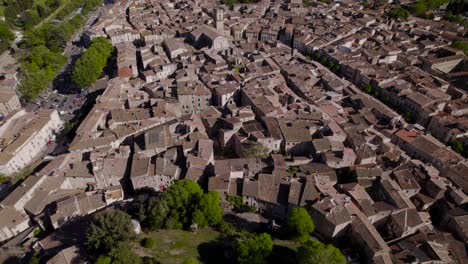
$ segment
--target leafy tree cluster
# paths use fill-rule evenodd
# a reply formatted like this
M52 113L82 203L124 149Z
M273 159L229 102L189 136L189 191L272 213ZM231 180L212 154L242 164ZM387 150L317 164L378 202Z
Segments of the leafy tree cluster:
M111 264L126 264L130 263L135 264L143 264L143 262L142 258L135 254L132 248L129 243L120 242L112 249L108 255L112 260Z
M127 242L134 238L135 234L132 228L131 217L126 213L120 210L115 210L111 211L107 211L101 214L97 214L93 222L89 227L86 237L86 244L89 250L94 253L100 253L107 254L121 242Z
M449 21L457 23L461 23L464 27L468 27L468 19L464 18L465 17L459 14L455 14L451 12L453 11L447 11L447 12L444 16L445 19Z
M56 18L57 19L62 20L64 19L75 10L79 9L77 8L82 8L81 12L83 16L87 16L89 12L93 10L97 7L103 4L103 0L72 0L57 13Z
M148 198L145 202L138 205L134 213L145 229L154 230L163 228L172 229L177 229L188 228L191 224L196 223L199 227L212 226L220 224L222 220L222 210L219 204L220 200L220 195L216 192L209 192L204 194L200 186L195 182L188 180L180 180L175 183L165 190L159 198L153 197Z
M464 145L462 141L456 139L451 142L450 141L450 145L454 151L465 157L468 157L468 148Z
M465 54L466 55L468 56L468 42L466 41L455 41L452 43L452 47L462 50Z
M1 184L9 179L8 177L2 174L0 174L0 184Z
M412 113L410 111L407 111L404 113L404 117L405 121L412 124L415 123L415 120Z
M234 69L234 73L244 73L246 69L245 68L245 67L240 66L235 68Z
M15 38L15 36L13 32L9 30L9 29L5 23L1 22L0 23L0 54L7 50L9 47L11 43Z
M40 237L43 233L44 232L40 229L38 228L34 230L33 235L36 237Z
M426 14L427 11L435 9L449 2L449 0L418 0L418 1L414 3L409 6L409 11L410 9L411 13L417 16L427 19L432 19L434 18L434 14Z
M66 1L62 0L47 0L43 1L25 0L6 0L2 2L5 7L5 19L9 25L13 25L21 28L24 30L31 29L41 21L46 18L50 15L62 5Z
M37 28L31 27L24 31L24 40L20 46L27 51L21 60L22 66L20 72L22 76L19 88L25 99L29 100L33 99L50 84L57 72L67 60L61 53L77 28L81 27L84 22L84 16L77 14L69 19L58 24L46 23ZM72 7L73 9L68 10L67 16L80 7L82 8L82 14L85 14L85 10L90 10L101 4L103 0L94 0L88 1L84 0L68 1L67 8ZM44 3L52 8L57 8L62 4L62 0L48 0ZM43 58L43 63L39 63L34 58ZM28 21L33 21L35 26L38 21L28 19ZM27 8L34 6L32 5Z
M112 211L107 211L96 216L93 222L89 227L86 237L86 244L89 252L96 255L101 255L97 259L95 263L106 264L118 264L133 263L140 264L142 263L142 259L134 253L129 243L130 240L134 239L135 235L133 230L130 216L126 213L120 210L114 210Z
M365 93L370 94L372 93L373 89L373 87L369 84L368 84L363 88L365 89L363 89Z
M257 264L268 263L272 261L271 257L275 257L273 253L275 246L270 235L266 233L261 234L255 235L249 234L242 238L237 238L234 243L234 247L233 252L238 264ZM309 264L321 263L334 264L345 264L347 261L339 249L330 244L326 245L318 241L307 240L302 243L298 250L293 253L288 259L288 263Z
M155 246L156 242L153 238L145 238L141 241L141 245L146 248L153 248Z
M22 62L22 66L20 72L22 76L21 82L18 89L22 92L23 97L29 100L35 98L53 79L57 71L67 60L64 56L59 53L55 53L49 50L46 46L41 45L32 48Z
M333 63L335 62L328 61L328 59L324 56L323 56L318 52L314 52L312 58L316 61L320 63L336 74L338 74L339 73L341 69L341 65L337 64Z
M388 12L388 14L391 18L401 20L406 20L410 15L410 13L405 9L400 6L394 6L396 7L392 7Z
M100 77L102 70L107 63L108 59L111 55L113 48L112 44L108 40L103 37L100 37L93 39L91 45L85 53L75 63L71 77L74 84L81 88L85 88L91 86Z
M290 236L295 240L302 243L308 241L311 234L314 232L315 228L314 222L312 220L310 215L305 208L293 208L291 211L286 223L286 228Z
M235 5L236 4L254 3L256 3L260 1L258 0L222 0L222 3L227 5L231 7Z
M232 196L228 195L227 194L226 199L233 207L234 205L235 210L241 212L254 212L258 209L254 206L250 206L244 203L243 197L241 196Z
M385 4L388 2L384 0L364 0L360 3L364 6L362 7L373 9L377 9L384 4Z
M369 84L367 84L363 89L364 92L371 95L376 98L379 99L380 99L380 95L379 91L375 89Z
M269 256L273 249L273 242L270 235L266 233L261 233L263 234L256 235L250 238L236 241L234 248L234 253L236 257L239 264L259 264L266 263L266 258Z
M326 264L345 264L347 263L345 258L342 254L339 249L330 244L326 245L320 242L311 240L306 242L298 249L297 258L298 263L303 264L328 263Z
M288 167L288 169L286 171L290 174L295 174L299 172L299 168L297 167Z
M259 142L249 140L242 144L244 148L242 153L241 154L242 157L247 158L257 157L262 158L266 158L270 152L269 149Z
M36 29L32 30L25 31L24 36L24 41L22 44L22 48L30 48L43 45L53 52L57 53L62 52L65 47L66 47L66 43L70 40L76 28L74 26L71 22L64 22L57 24L53 24L47 23Z
M448 4L447 9L448 11L455 15L462 14L468 11L468 2L465 0L453 0Z
M5 19L7 23L12 25L17 22L16 21L19 15L33 7L34 3L34 0L3 0L2 3L5 9L4 11Z
M77 15L68 21L57 24L51 24L47 23L36 29L24 31L24 40L21 46L27 50L26 55L21 59L22 64L21 71L22 79L19 88L22 93L24 98L28 100L34 99L40 92L44 90L47 86L54 78L57 72L65 63L68 60L61 54L67 43L71 38L75 30L81 26L84 20L83 16Z

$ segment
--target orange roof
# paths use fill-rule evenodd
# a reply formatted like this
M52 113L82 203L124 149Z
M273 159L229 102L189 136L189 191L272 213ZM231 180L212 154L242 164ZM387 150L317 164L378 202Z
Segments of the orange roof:
M398 138L399 138L409 143L413 143L416 139L420 133L419 131L415 130L414 129L409 131L405 129L402 129L395 134Z

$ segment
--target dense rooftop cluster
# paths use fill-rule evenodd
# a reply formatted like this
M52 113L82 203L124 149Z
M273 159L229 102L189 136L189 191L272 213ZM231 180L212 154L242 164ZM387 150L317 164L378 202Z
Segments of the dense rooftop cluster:
M283 221L292 207L305 207L314 219L316 236L326 240L350 242L342 248L344 253L359 253L365 263L402 263L409 259L419 262L462 263L467 259L465 244L468 240L468 164L466 158L468 143L467 59L463 52L449 46L454 41L461 40L466 29L451 23L429 21L413 17L405 21L395 21L372 11L364 10L354 1L338 1L330 5L314 2L306 6L300 1L271 1L223 6L211 0L173 1L127 0L110 5L94 24L84 32L83 39L88 42L99 36L107 37L116 48L116 70L90 112L78 128L68 153L56 157L48 166L29 178L0 204L0 239L9 239L36 223L47 228L57 228L74 216L88 214L124 197L121 187L162 191L179 179L191 179L209 190L218 191L224 201L228 196L238 196L264 216ZM463 150L451 148L456 141Z

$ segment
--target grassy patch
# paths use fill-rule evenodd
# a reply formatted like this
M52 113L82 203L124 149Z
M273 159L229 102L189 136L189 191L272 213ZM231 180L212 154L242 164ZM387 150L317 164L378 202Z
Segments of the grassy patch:
M274 242L275 245L291 249L292 250L297 251L297 250L301 245L300 243L295 241L289 240L283 240L275 239Z
M151 249L147 249L138 245L138 250L154 257L154 258L162 263L169 264L182 263L186 258L200 259L200 255L199 251L200 245L206 244L215 240L219 237L219 233L215 231L204 229L205 230L200 230L195 233L189 231L177 230L162 230L141 235L141 238L153 238L155 241L155 246Z

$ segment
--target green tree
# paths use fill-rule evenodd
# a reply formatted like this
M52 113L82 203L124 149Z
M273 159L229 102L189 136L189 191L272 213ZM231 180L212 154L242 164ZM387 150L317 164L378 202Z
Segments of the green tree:
M425 2L421 0L419 1L418 1L413 5L412 6L412 10L414 15L419 16L420 16L425 13L428 9L428 8Z
M91 251L105 253L110 252L120 242L126 242L134 237L130 216L124 212L119 210L114 210L112 211L107 211L101 214L98 214L93 222L90 226L86 236L86 245Z
M15 36L13 32L9 30L8 26L5 23L1 22L0 23L0 53L2 53L8 49L11 43L15 38Z
M322 56L320 60L320 62L322 65L326 65L328 61L326 57L324 56Z
M241 154L242 157L247 158L258 157L263 158L267 157L269 153L269 149L259 142L249 140L244 143L243 144L244 148L242 153Z
M40 22L41 20L40 16L37 10L35 9L30 9L32 10L28 10L22 14L18 20L19 26L21 26L24 30L32 28Z
M40 4L36 6L37 10L37 11L40 17L40 18L44 19L45 18L49 15L51 10L50 9L48 6L45 6Z
M468 2L465 0L451 0L447 8L447 10L448 10L454 14L460 14L466 11L466 9L468 6Z
M110 264L112 261L111 257L103 255L99 256L95 262L95 264Z
M379 98L380 94L376 89L375 91L373 91L372 95L374 96L372 97Z
M453 150L462 155L465 153L465 148L463 142L462 142L459 140L455 140L450 143L452 144L450 144Z
M132 248L131 247L128 243L124 242L119 242L112 248L109 254L109 255L112 259L112 264L126 264L130 263L135 264L142 264L143 262L141 258L133 252Z
M289 234L296 240L300 242L306 242L314 231L315 227L311 217L307 210L303 208L293 208L291 211L289 216L286 222L286 228Z
M258 264L265 263L265 259L269 256L273 248L273 242L270 235L266 233L262 233L251 238L243 240L237 241L234 247L234 252L237 258L238 264Z
M166 189L159 198L151 197L140 203L130 210L132 214L140 221L145 229L154 230L163 228L170 229L175 229L188 228L191 224L196 223L200 226L216 226L222 221L222 210L219 205L220 199L219 194L215 192L209 192L204 194L202 189L196 182L188 180L179 180Z
M321 54L319 52L315 52L313 55L315 60L318 61L321 59Z
M166 190L163 193L159 199L151 197L137 207L135 214L142 223L144 227L150 230L154 230L162 228L178 229L192 225L192 215L193 211L203 195L203 191L197 183L189 180L180 180L173 184Z
M342 67L338 64L334 66L334 68L333 66L331 70L336 74L338 74L340 72L341 68Z
M202 196L196 207L197 207L193 214L193 222L197 223L198 227L213 226L219 224L222 220L222 210L220 206L220 196L218 192L214 191L210 191Z
M8 177L2 174L0 174L0 184L1 184L9 179L8 178Z
M462 50L465 54L466 55L468 56L468 42L466 41L455 41L452 43L452 47L454 47L454 48Z
M395 6L397 7L393 7L388 11L388 15L392 18L394 19L405 20L409 17L410 13L405 9L404 9L399 6Z
M61 6L61 0L46 0L45 3L47 6L53 10L57 10L56 9Z
M373 90L372 86L369 84L367 84L364 88L364 92L368 94L372 94L371 93Z
M143 240L142 238L141 244L143 247L148 248L153 248L155 246L156 242L153 238L144 238Z
M413 116L411 112L407 111L406 113L405 111L404 117L405 121L409 123L413 123L415 122Z
M68 60L61 54L52 52L44 46L42 46L33 47L23 59L20 71L22 78L19 88L24 98L28 100L35 98L40 92L46 88L49 83L53 80L58 69Z
M326 245L320 242L311 240L305 243L299 248L297 253L298 263L305 264L346 264L346 259L342 254L339 249L330 244Z
M29 264L39 264L40 262L39 258L35 255L31 257L29 261Z
M79 58L74 66L72 74L72 80L74 84L81 88L85 88L90 86L100 77L102 69L106 66L107 60L110 56L112 52L113 48L109 41L102 37L98 37L92 41L91 45L81 58Z
M182 264L197 264L199 263L196 259L192 258L188 258L184 259L184 260Z

